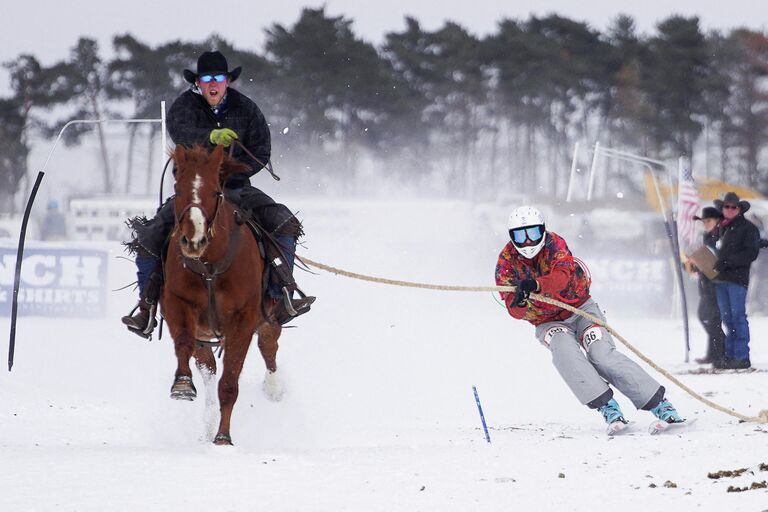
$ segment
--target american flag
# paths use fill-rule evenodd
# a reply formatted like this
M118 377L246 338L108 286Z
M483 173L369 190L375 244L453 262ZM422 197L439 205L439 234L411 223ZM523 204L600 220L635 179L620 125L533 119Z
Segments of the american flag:
M678 214L677 223L679 240L683 249L690 249L696 245L697 233L696 225L693 216L698 214L700 206L699 197L693 177L690 164L686 160L680 167L680 171L678 189Z

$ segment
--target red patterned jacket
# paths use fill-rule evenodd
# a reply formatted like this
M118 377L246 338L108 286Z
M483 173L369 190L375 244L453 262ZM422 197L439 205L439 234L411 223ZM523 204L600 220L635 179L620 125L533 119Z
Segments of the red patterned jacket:
M590 298L589 290L590 278L581 266L576 262L563 238L548 230L545 243L540 252L532 259L528 259L519 254L510 240L500 254L495 273L497 286L514 285L521 280L529 278L536 279L540 287L540 294L578 308ZM559 307L533 300L526 306L518 307L511 303L515 296L514 292L499 292L511 316L526 320L534 325L569 318L572 313Z

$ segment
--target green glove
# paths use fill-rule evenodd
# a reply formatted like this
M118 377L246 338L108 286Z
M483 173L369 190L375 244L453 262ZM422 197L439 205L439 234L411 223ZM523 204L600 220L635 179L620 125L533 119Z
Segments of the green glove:
M219 129L215 129L210 132L209 139L211 143L217 145L221 145L225 147L229 147L234 139L238 139L237 133L231 129L227 128L223 128Z

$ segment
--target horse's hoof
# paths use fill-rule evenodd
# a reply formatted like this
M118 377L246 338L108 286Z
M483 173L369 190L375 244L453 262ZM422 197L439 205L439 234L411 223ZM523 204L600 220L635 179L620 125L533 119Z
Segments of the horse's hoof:
M178 400L184 400L191 401L195 399L197 395L196 389L190 376L177 376L171 389L170 398Z
M233 444L230 436L229 435L221 434L217 434L215 438L214 439L213 444L220 446L233 446Z

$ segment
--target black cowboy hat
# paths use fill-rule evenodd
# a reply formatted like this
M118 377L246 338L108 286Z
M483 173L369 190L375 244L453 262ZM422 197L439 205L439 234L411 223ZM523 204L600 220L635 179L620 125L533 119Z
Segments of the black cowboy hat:
M718 199L714 200L713 203L716 208L721 211L725 204L738 206L742 215L750 209L751 205L748 201L740 199L738 195L734 192L727 192L724 196L722 200Z
M701 216L693 216L693 220L716 219L722 219L723 215L717 208L710 206L704 207L702 211Z
M209 51L201 54L197 62L197 74L185 68L183 74L185 80L191 84L195 83L199 76L204 75L210 75L225 74L229 76L229 81L234 82L238 78L243 68L239 66L230 71L228 69L228 64L226 59L222 53L218 51Z

